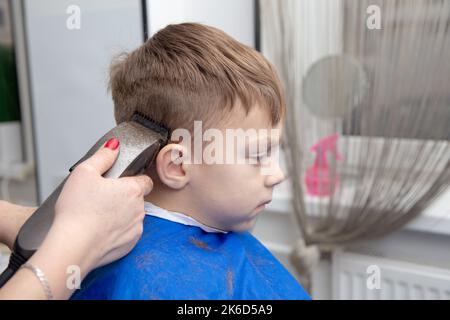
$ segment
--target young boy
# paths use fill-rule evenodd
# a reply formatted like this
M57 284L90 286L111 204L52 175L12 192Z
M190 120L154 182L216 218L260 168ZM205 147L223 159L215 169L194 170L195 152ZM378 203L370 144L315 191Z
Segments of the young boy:
M170 142L160 150L153 167L148 173L154 181L153 191L146 197L146 215L142 237L130 254L120 260L96 270L88 275L72 298L77 299L311 299L292 276L248 230L252 228L258 215L271 200L273 188L283 180L284 176L273 154L279 143L279 136L259 134L256 140L249 139L239 155L253 161L234 163L199 161L195 151L199 145L205 148L200 160L204 160L208 145L214 144L212 137L205 139L206 128L213 130L215 143L231 129L246 131L271 132L275 129L280 130L285 111L282 87L273 66L258 52L238 42L218 29L193 23L166 26L142 46L112 66L110 85L115 106L115 118L118 123L129 120L134 112L139 112L171 129L184 128L195 137L179 139L173 134ZM231 149L224 146L231 141L228 136L222 149L216 148L209 155L215 159L229 155ZM266 151L255 153L251 151L256 143L261 147L261 139L270 144ZM201 129L193 122L201 121ZM263 168L272 169L263 174ZM198 145L199 135L203 138Z

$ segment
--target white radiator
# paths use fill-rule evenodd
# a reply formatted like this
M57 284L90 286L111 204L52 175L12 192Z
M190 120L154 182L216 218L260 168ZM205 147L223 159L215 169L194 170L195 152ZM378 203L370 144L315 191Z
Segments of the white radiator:
M440 299L445 300L450 300L450 269L443 269L390 259L346 252L344 251L337 251L333 254L332 269L332 287L333 299L343 299L370 300L377 299L386 300L397 299L416 300L429 299L436 300Z

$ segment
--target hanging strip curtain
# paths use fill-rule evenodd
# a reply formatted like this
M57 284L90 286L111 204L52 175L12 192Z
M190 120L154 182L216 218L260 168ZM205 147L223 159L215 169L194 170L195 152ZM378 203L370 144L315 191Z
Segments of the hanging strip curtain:
M263 51L275 64L285 85L288 108L286 120L286 156L292 188L294 213L306 244L327 247L349 244L381 236L397 230L422 213L438 197L450 187L450 0L261 0L263 45Z

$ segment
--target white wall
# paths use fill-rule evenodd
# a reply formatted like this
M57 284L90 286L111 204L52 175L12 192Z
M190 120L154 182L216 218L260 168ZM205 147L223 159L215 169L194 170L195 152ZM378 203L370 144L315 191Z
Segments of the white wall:
M229 0L225 1L213 0L148 0L147 3L149 24L149 35L151 35L168 24L184 22L197 22L207 24L218 28L226 32L238 40L249 46L254 47L254 0Z

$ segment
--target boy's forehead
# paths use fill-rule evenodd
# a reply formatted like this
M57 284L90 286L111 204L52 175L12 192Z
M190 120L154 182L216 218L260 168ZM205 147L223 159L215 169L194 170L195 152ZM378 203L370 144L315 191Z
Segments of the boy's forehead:
M237 131L241 130L241 134L245 135L245 147L253 147L262 143L268 146L273 146L278 145L282 136L282 121L275 125L272 124L270 117L269 111L259 105L254 105L247 114L241 106L233 108L232 112L221 127L221 130L225 135L227 131L236 133Z
M265 108L259 105L256 105L251 108L247 114L245 110L242 106L238 105L228 112L230 113L224 116L224 120L221 126L221 129L241 129L245 130L252 129L258 130L261 129L265 129L270 131L272 129L281 129L281 120L278 124L274 125L272 123L269 111Z

